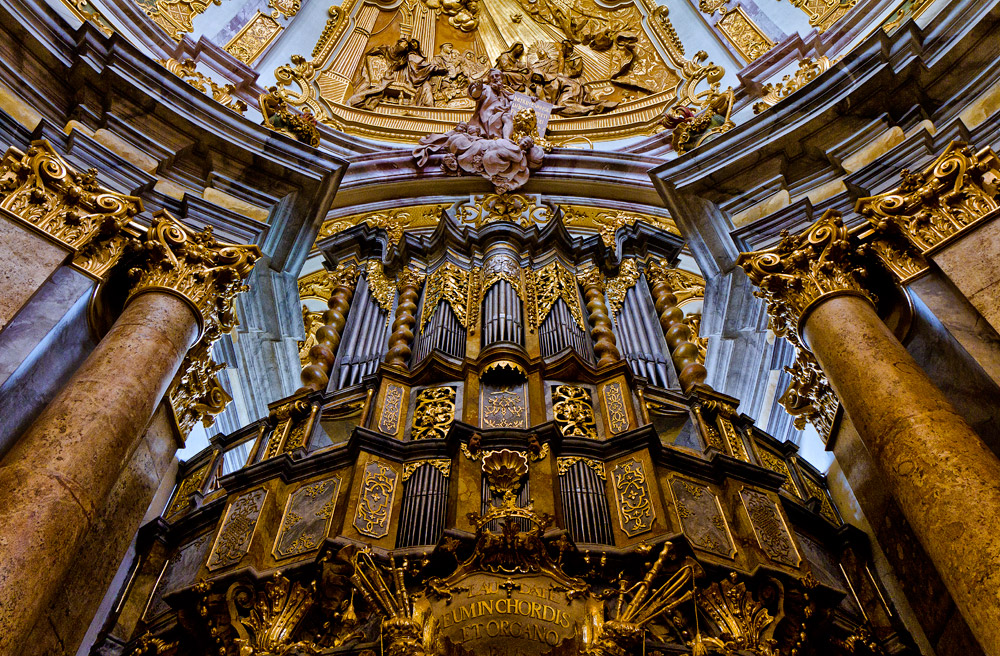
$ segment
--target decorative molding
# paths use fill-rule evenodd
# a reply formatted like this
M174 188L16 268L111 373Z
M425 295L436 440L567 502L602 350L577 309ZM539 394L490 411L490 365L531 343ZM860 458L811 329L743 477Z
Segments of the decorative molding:
M451 470L451 460L447 459L424 459L403 464L401 480L405 483L418 469L424 466L431 466L440 471L445 478L450 478Z
M613 482L621 529L630 538L651 530L655 519L655 510L652 503L645 470L641 461L633 457L615 466L612 472Z
M390 466L376 461L368 463L364 470L353 526L363 535L378 539L388 535L390 520L399 474Z
M557 471L560 476L564 475L568 472L569 468L578 463L581 463L592 470L602 481L606 481L606 470L604 464L597 460L588 458L581 456L567 456L557 458Z

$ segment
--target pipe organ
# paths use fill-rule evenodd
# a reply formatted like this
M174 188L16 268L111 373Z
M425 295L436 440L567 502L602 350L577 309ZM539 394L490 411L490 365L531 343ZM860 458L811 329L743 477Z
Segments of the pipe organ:
M810 653L842 654L852 631L877 625L891 632L896 614L869 572L862 538L843 524L819 473L737 411L738 401L703 384L703 346L685 318L667 274L683 244L678 236L638 223L619 227L611 247L601 233L571 233L557 216L540 228L503 219L470 228L446 213L434 234L404 234L391 249L365 224L337 233L318 244L331 269L354 283L354 295L341 294L346 320L326 389L307 388L271 404L270 416L216 442L184 466L181 483L159 525L164 537L147 544L142 569L122 591L123 604L143 607L132 648L160 639L177 653L239 655L272 653L465 655L508 647L523 656L554 654L697 653L738 638L745 653L790 654L811 639ZM627 609L646 596L673 610L672 618L631 616ZM249 453L246 466L218 465L220 456L231 462L236 444ZM837 616L836 631L810 618ZM782 599L811 599L808 612ZM735 636L750 616L756 628ZM737 594L743 606L726 605Z

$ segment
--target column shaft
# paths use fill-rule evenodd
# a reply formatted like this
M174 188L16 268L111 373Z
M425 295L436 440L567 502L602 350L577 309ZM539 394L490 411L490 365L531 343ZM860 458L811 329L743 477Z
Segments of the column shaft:
M24 641L75 560L79 546L115 484L198 331L195 313L187 302L170 294L150 292L134 297L99 345L0 463L0 653L24 653Z
M613 364L622 359L616 344L616 341L604 296L604 291L599 285L589 282L584 283L584 294L589 314L588 319L591 326L591 335L594 342L594 351L598 359L597 366L601 367Z
M917 536L932 559L959 608L987 655L1000 656L1000 540L996 534L1000 521L1000 462L956 411L880 319L868 301L857 296L836 296L820 301L808 315L803 331L805 338L878 465Z

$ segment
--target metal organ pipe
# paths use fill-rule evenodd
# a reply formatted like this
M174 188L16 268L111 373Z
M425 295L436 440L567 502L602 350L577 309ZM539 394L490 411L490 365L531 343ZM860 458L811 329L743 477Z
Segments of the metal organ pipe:
M541 356L546 357L554 355L566 348L570 348L586 360L593 363L593 350L589 338L580 328L566 303L560 298L555 301L548 315L539 328Z
M591 544L613 544L610 514L604 492L604 484L596 472L582 462L577 462L567 468L560 478L562 485L561 497L563 506L563 515L566 526L575 542Z
M424 465L417 468L405 484L404 502L401 512L396 548L436 544L443 532L448 493L449 479L440 471L432 465Z
M509 282L501 279L494 283L485 291L483 306L483 347L499 342L509 342L523 346L523 311L521 301L516 290Z
M435 350L439 350L450 356L457 357L463 357L465 353L464 345L466 332L448 302L441 300L418 338L411 361L412 365L418 363Z
M662 331L654 317L654 309L647 299L642 296L642 285L638 284L627 291L621 310L615 316L616 333L620 338L622 353L635 374L646 377L653 385L665 388L669 387L669 377L666 356L666 345L662 337Z
M379 305L371 293L366 278L360 278L358 285L358 289L354 304L355 311L349 317L346 331L348 336L347 342L341 345L335 365L337 383L335 389L340 389L360 383L363 377L373 372L381 356L388 326L386 319L388 315Z

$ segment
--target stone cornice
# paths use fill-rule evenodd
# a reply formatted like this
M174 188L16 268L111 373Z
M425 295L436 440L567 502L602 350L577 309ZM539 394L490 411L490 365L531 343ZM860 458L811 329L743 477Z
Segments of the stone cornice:
M530 194L542 192L611 200L619 200L656 206L663 206L649 180L648 171L663 160L643 155L562 148L556 148L546 156L544 164L518 192ZM493 191L489 183L475 176L448 176L440 168L440 156L434 155L423 169L417 167L409 149L356 155L350 158L350 166L341 183L334 207L349 207L362 203L371 203L390 198L408 199L425 197L431 188L436 195L462 195L488 193Z

